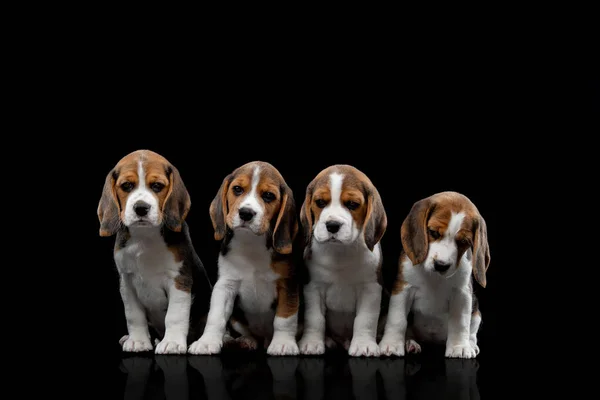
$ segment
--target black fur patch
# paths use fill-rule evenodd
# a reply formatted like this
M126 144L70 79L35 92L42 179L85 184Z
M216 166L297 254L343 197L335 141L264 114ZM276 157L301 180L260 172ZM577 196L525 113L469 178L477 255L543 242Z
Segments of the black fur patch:
M233 238L234 234L233 230L231 230L228 226L226 232L226 233L224 238L221 244L221 247L220 252L222 256L226 256L230 249L230 243Z

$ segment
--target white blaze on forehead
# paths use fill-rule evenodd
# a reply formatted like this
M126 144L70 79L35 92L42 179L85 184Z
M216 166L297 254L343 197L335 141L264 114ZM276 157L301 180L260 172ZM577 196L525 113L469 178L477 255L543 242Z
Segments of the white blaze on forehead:
M465 217L465 216L464 212L462 212L456 213L452 212L450 220L447 229L445 233L445 237L450 238L454 238L460 229L461 229L463 221Z
M139 183L138 190L140 189L144 189L146 184L145 181L145 171L143 166L143 162L144 161L140 160L138 162L138 175Z
M257 191L258 185L260 181L260 166L255 166L252 177L251 187L250 191L242 203L242 207L246 207L250 206L254 211L258 211L260 207L257 196Z
M342 186L344 175L339 173L332 173L330 176L330 181L331 203L332 206L337 206L341 205L341 200Z
M252 183L252 193L256 193L257 188L260 180L260 167L258 166L256 166L253 172Z

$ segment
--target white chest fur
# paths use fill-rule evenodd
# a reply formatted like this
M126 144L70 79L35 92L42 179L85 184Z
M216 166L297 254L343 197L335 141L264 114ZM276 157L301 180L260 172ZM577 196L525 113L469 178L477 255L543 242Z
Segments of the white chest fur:
M119 273L128 277L138 298L145 309L150 323L160 331L164 330L164 320L168 304L167 289L169 282L179 275L182 262L175 261L174 255L169 250L158 230L145 229L140 232L133 232L125 247L115 252L115 260Z
M356 310L357 296L360 287L366 283L377 282L377 269L380 263L381 249L379 242L374 248L372 253L362 242L355 245L344 245L336 243L324 244L313 241L310 258L306 260L311 282L315 282L323 287L327 316L326 320L329 328L333 333L342 337L351 337L352 328Z
M225 256L219 255L219 274L228 279L239 280L240 284L238 292L239 305L246 315L251 331L263 334L272 330L274 312L272 305L276 298L276 281L279 277L271 268L272 251L266 248L264 236L258 236L251 232L243 230L237 230L228 245L229 249Z
M470 261L464 255L455 274L449 277L442 276L434 272L428 272L420 265L414 266L407 260L403 265L403 274L409 286L415 292L412 304L413 319L412 330L417 339L438 342L445 342L447 338L450 300L456 290L468 290L471 268Z

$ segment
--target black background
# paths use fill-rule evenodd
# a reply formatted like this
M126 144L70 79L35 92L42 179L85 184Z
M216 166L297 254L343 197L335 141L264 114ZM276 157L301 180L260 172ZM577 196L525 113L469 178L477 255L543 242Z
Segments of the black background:
M150 149L163 155L179 169L193 201L187 220L196 250L211 275L215 276L219 243L214 241L208 208L224 177L239 165L256 159L269 162L279 169L294 193L298 208L302 204L307 183L322 169L336 163L351 164L366 173L379 190L388 216L388 228L382 240L385 275L392 276L398 262L400 225L415 201L440 191L455 190L467 195L476 204L487 223L491 257L485 290L475 284L483 319L479 334L481 352L477 380L478 392L488 397L513 386L499 384L529 366L522 359L534 345L522 341L535 337L526 329L537 316L528 307L538 274L527 264L534 256L526 253L526 234L515 222L530 224L529 213L543 187L557 178L548 139L531 139L530 134L546 130L553 117L545 114L545 105L560 83L548 84L548 77L527 46L509 48L488 43L473 53L453 47L431 52L425 48L391 49L364 40L337 48L335 41L313 50L299 47L292 50L236 38L224 46L207 39L197 46L157 37L137 41L134 35L106 40L100 33L88 39L75 61L60 74L70 81L68 106L47 118L59 122L66 132L75 132L76 139L57 143L69 155L62 158L67 169L76 164L86 177L69 177L73 187L68 188L64 196L76 196L79 213L76 229L70 229L69 240L85 265L74 266L79 281L77 304L88 311L62 314L75 327L86 325L85 334L75 334L85 350L91 341L94 351L81 356L76 363L93 380L101 380L97 390L111 388L113 396L122 397L126 382L118 339L127 332L118 288L118 278L112 257L114 238L99 238L96 210L106 174L125 154L138 149ZM332 361L334 376L346 383L345 369ZM579 87L588 95L597 92L597 82ZM268 382L268 378L258 373L251 380ZM585 105L590 108L598 106L598 96ZM60 294L72 305L71 292ZM162 374L152 373L161 385Z

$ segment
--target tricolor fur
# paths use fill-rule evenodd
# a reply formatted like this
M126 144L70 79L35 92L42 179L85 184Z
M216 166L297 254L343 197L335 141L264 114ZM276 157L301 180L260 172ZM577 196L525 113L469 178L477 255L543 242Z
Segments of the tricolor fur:
M276 168L267 162L254 161L239 167L226 177L210 206L210 215L214 228L216 240L223 241L218 259L219 277L214 288L206 328L203 336L190 347L190 352L196 354L211 354L220 353L224 342L230 341L232 345L250 349L265 346L269 355L294 355L299 353L296 338L298 322L299 292L292 257L292 244L298 231L295 202L292 191ZM228 323L232 330L233 338L228 335L226 329Z
M445 357L474 358L478 354L477 335L481 319L472 287L472 273L482 287L486 287L486 271L491 261L485 221L474 204L464 195L454 192L442 192L416 202L401 226L401 238L404 252L400 255L399 269L390 300L384 335L379 345L383 354L403 356L406 352L421 352L419 341L446 343ZM409 312L412 316L412 321L409 325Z
M114 258L120 277L120 291L124 306L128 332L120 341L124 352L150 351L153 347L151 336L160 340L155 349L156 354L186 354L188 343L201 333L202 327L201 320L208 310L211 287L203 266L193 247L185 219L191 205L190 197L177 169L161 155L148 150L138 150L122 158L107 176L98 208L98 215L100 222L100 236L116 236Z
M307 187L305 199L300 212L300 219L306 236L305 261L310 277L304 289L305 308L303 337L299 343L301 354L323 354L326 346L341 345L353 356L379 356L379 349L376 342L376 331L378 323L382 290L379 277L382 258L380 241L387 227L387 217L378 191L366 175L354 167L347 165L333 165L320 172Z

